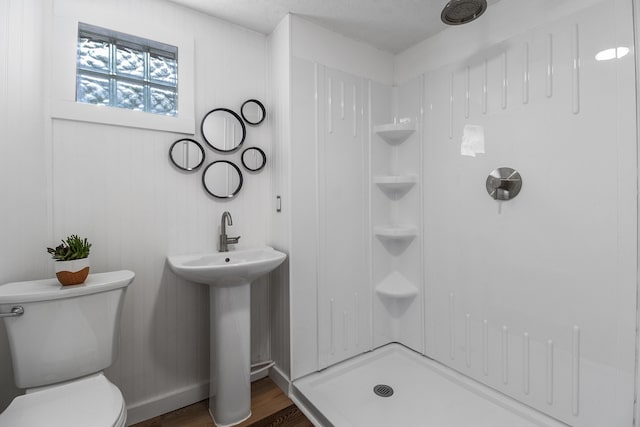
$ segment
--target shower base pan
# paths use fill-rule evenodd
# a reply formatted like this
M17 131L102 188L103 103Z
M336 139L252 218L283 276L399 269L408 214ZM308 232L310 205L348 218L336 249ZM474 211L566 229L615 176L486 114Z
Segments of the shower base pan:
M325 427L390 427L394 426L483 427L514 427L547 426L558 427L566 425L470 379L399 344L389 344L372 352L364 354L293 382L292 398L317 425ZM391 392L383 386L391 387Z

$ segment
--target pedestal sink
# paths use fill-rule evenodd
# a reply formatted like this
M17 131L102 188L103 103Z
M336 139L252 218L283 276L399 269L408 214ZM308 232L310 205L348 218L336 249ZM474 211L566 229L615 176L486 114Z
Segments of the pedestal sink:
M187 280L210 286L211 365L211 383L209 408L216 425L222 427L237 425L251 416L250 369L250 282L278 267L286 259L286 254L269 247L203 254L170 256L167 259L172 270L179 276Z

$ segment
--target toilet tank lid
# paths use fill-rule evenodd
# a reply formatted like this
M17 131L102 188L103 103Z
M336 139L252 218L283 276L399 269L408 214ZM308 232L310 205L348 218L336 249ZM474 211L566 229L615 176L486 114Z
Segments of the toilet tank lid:
M89 275L84 283L80 285L70 286L63 286L55 279L48 279L29 281L8 283L0 286L0 304L10 304L42 301L69 298L103 292L128 286L133 281L135 274L131 271L125 270L111 272L99 273Z

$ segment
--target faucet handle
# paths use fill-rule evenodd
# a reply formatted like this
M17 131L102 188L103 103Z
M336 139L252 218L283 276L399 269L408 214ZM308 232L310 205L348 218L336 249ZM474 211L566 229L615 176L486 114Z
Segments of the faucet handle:
M230 244L237 244L241 236L238 236L234 237L227 237L227 243Z

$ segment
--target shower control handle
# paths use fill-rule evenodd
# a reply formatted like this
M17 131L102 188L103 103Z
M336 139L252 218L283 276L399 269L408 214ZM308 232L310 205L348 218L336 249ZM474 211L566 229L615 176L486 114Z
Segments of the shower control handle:
M499 178L489 175L487 179L487 187L489 187L493 189L494 190L501 188L503 181Z
M486 183L486 189L488 193L494 200L503 201L507 201L516 197L519 193L522 186L522 179L519 173L514 169L506 167L501 167L491 172L487 178Z

